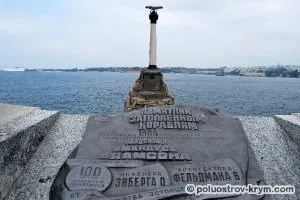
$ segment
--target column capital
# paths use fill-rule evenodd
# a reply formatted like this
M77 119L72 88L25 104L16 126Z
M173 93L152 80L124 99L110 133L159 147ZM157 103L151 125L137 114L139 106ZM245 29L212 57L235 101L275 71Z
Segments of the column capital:
M156 24L158 19L158 15L156 11L154 10L152 10L149 15L149 19L151 24Z
M150 12L149 17L151 24L156 24L158 19L158 15L157 11L158 9L162 9L164 7L160 6L147 6L144 8L152 10Z

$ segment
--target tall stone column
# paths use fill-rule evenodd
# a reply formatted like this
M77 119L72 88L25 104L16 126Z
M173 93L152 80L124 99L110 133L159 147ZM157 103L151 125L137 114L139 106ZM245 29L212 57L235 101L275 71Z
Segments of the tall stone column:
M157 69L156 60L157 62L157 53L156 32L156 26L158 18L158 14L157 14L156 10L152 10L149 15L150 23L150 41L149 58L149 69Z

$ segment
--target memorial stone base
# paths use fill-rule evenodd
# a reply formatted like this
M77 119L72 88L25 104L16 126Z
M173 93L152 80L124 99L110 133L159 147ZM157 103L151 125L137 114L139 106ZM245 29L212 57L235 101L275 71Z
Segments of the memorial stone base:
M136 80L135 85L132 91L130 91L127 99L125 105L124 111L127 112L144 108L157 106L174 105L174 97L170 94L169 94L167 85L164 83L162 74L159 70L155 69L154 70L150 69L145 69L140 72L140 77Z

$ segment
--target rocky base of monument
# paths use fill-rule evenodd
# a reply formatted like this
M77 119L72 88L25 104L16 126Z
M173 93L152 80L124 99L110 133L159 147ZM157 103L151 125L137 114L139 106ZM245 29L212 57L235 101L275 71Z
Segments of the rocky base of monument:
M127 112L140 109L142 108L146 108L151 107L158 106L173 105L174 103L174 99L170 97L158 99L146 99L142 97L139 96L141 95L131 94L130 94L125 104L125 110L123 111Z
M163 82L162 75L159 71L155 70L144 69L143 71L142 69L140 76L136 81L132 91L130 91L124 107L124 111L127 112L140 109L143 108L158 106L173 105L174 103L174 97L169 93L167 85ZM145 75L150 75L151 78L154 78L154 80L150 80L144 79ZM159 77L159 79L155 80L156 77ZM152 87L152 91L148 89ZM153 85L155 89L154 91L153 89Z

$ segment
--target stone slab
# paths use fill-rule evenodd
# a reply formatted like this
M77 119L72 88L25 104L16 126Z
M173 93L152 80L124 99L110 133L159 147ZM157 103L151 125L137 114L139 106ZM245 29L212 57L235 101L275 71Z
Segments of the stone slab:
M4 124L17 118L27 114L35 110L37 110L40 108L34 107L21 106L17 105L7 104L0 103L0 126Z
M25 169L14 185L9 195L6 200L49 200L49 191L55 176L66 159L67 157L79 143L85 130L85 128L88 116L80 115L60 115L56 122L52 127L33 155L31 159L27 164Z
M0 197L3 198L9 193L9 191L22 172L27 163L30 159L32 155L51 127L54 123L58 116L58 112L54 111L45 111L38 109L31 108L27 109L24 107L18 112L18 107L5 106L5 111L11 117L4 124L0 125L0 193ZM17 109L11 116L8 111L12 109L6 109L7 108L13 108L12 110ZM3 114L1 115L5 118Z
M256 156L263 171L264 177L267 183L273 186L276 185L294 185L296 189L296 195L273 195L274 199L279 200L293 200L300 199L300 161L299 159L300 155L299 146L294 142L280 125L276 121L273 117L252 117L241 116L237 117L242 121L243 126Z
M291 140L293 140L300 148L300 118L296 115L275 115L274 117L276 121L282 128L286 133Z
M299 118L300 118L300 113L293 113L290 115L293 115Z
M275 115L275 118L278 119L284 120L292 124L294 124L298 126L300 126L300 118L299 120L300 114L296 113L294 113L290 115Z

